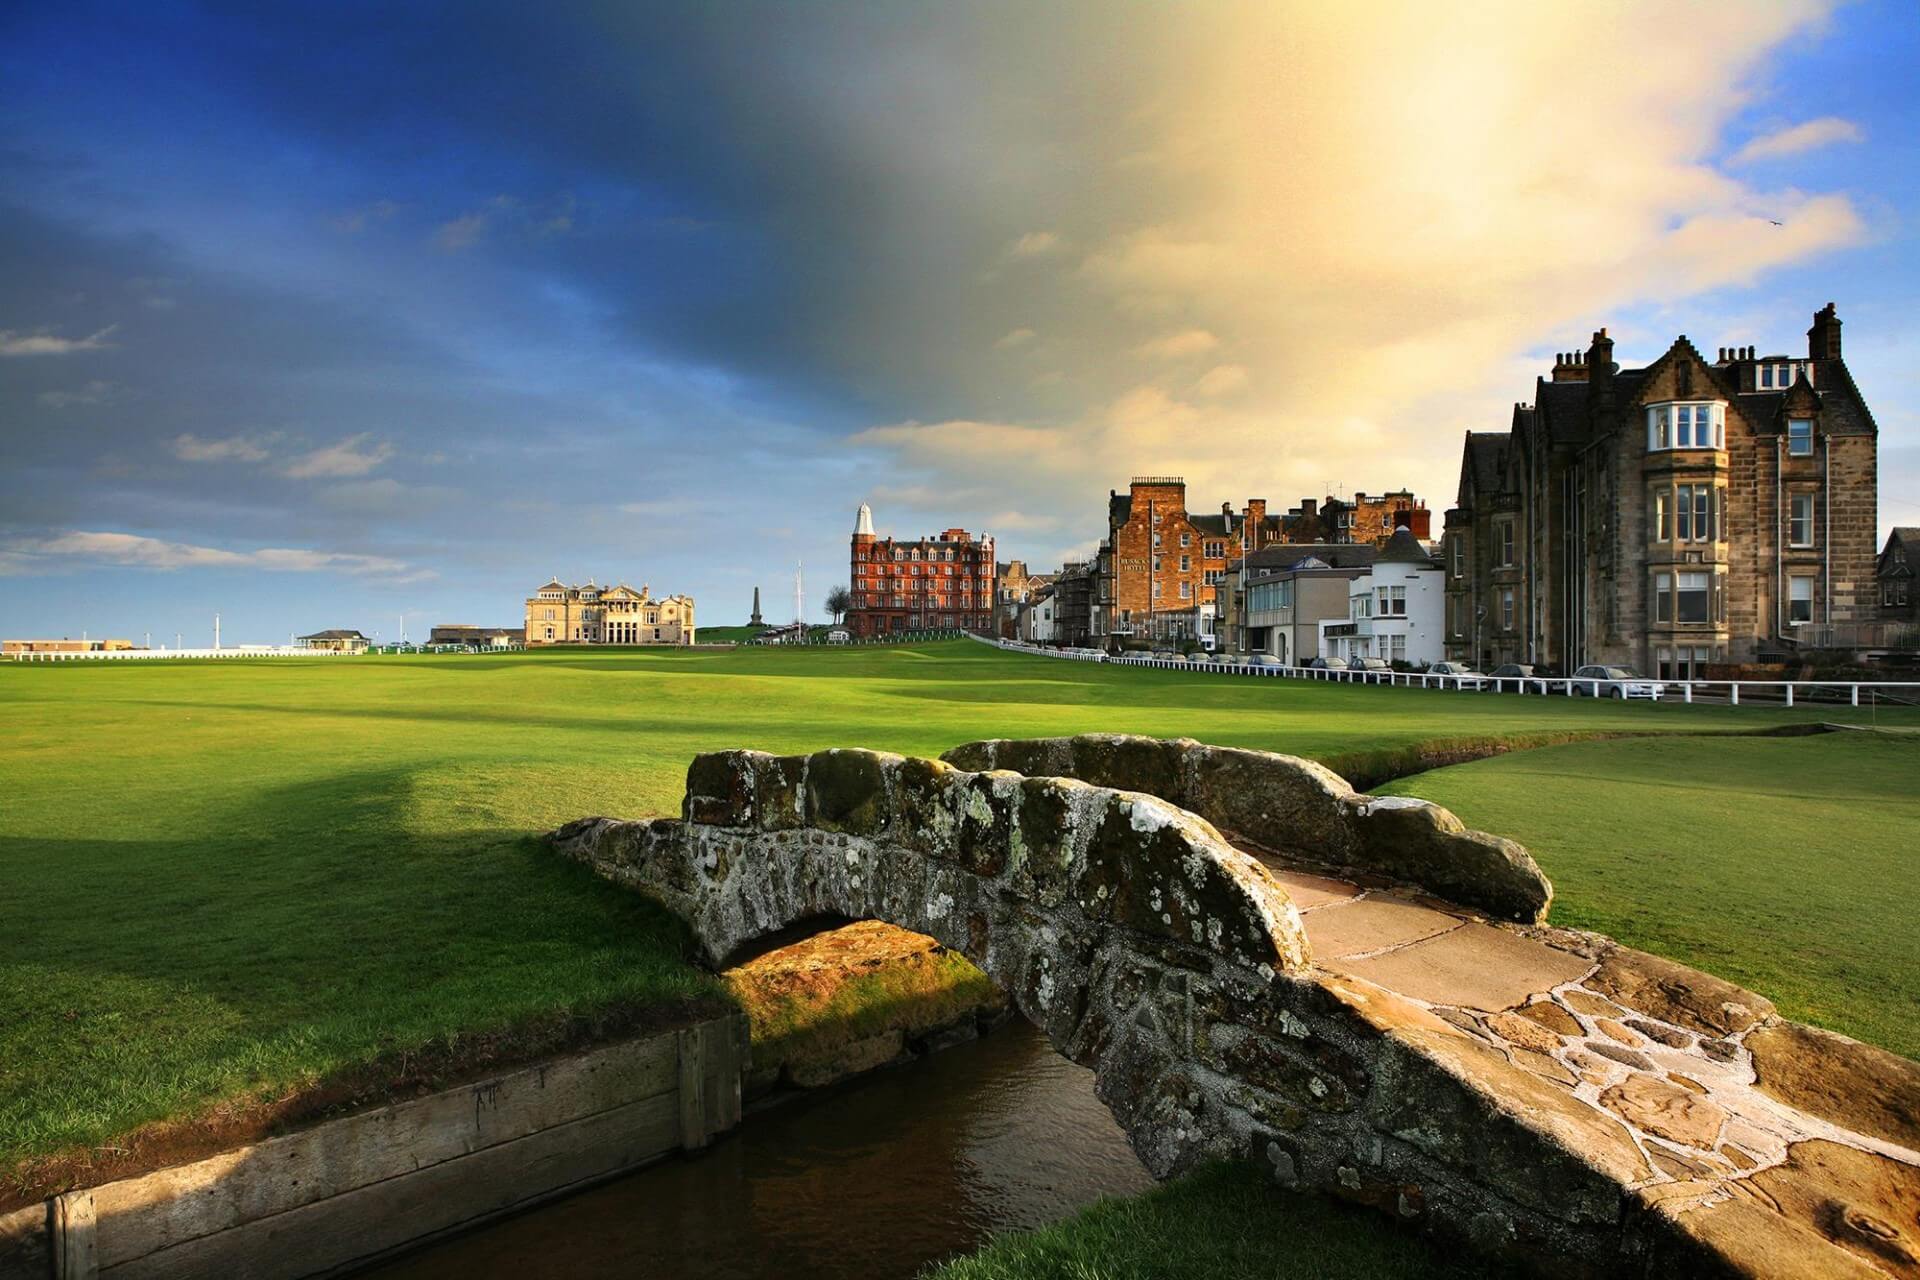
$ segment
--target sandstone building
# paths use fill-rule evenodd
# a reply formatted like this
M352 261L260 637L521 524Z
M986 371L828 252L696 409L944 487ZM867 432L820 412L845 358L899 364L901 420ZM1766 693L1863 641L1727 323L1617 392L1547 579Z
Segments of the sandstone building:
M1036 592L1052 583L1056 575L1032 573L1024 560L1009 560L996 569L994 600L995 607L994 634L1004 638L1017 638L1018 621L1022 608L1033 600Z
M654 598L646 584L638 592L623 584L600 588L591 579L583 586L566 585L554 578L525 601L525 642L530 646L557 644L639 645L692 645L695 640L694 601L687 595Z
M1831 304L1815 315L1805 356L1759 355L1753 347L1721 348L1710 362L1683 336L1645 368L1621 369L1604 328L1586 351L1562 354L1530 403L1515 406L1509 431L1467 433L1456 505L1445 514L1446 654L1484 666L1514 661L1570 670L1587 663L1621 663L1672 679L1699 675L1707 664L1749 662L1809 648L1849 644L1875 616L1876 425L1842 358L1841 323Z
M977 538L959 527L913 541L877 538L869 505L860 505L851 542L850 593L854 602L843 623L852 636L866 638L923 629L963 629L986 633L992 631L995 608L995 561L993 537L984 534Z
M1896 527L1891 532L1878 560L1876 574L1879 590L1881 618L1895 628L1910 627L1920 623L1920 588L1916 588L1915 578L1920 569L1920 527Z

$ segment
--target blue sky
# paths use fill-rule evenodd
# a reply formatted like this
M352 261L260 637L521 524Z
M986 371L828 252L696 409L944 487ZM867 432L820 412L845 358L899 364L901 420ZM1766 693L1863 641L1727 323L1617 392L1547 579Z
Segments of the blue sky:
M871 500L883 531L991 530L1007 554L1051 565L1098 539L1104 492L1138 471L1188 474L1195 506L1405 486L1448 506L1464 429L1498 429L1556 352L1608 324L1627 362L1653 357L1673 339L1799 352L1812 311L1832 299L1846 322L1847 359L1881 423L1882 524L1920 523L1916 201L1920 199L1920 14L1910 5L1487 7L1436 28L1423 9L1205 5L329 5L22 3L0 16L0 632L205 638L217 609L230 642L347 625L387 636L441 622L517 623L524 594L552 573L694 593L704 624L742 621L754 584L781 602L802 559L815 602L841 577L854 507Z

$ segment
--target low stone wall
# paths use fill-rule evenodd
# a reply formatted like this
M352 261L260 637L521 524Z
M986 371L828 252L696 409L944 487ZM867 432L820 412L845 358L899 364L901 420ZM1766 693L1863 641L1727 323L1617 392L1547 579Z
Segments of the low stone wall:
M243 1275L261 1280L332 1274L592 1184L682 1149L699 1147L740 1121L745 1020L731 1016L662 1035L605 1047L402 1103L335 1119L193 1163L79 1190L0 1216L0 1280L168 1280Z
M1767 1001L1709 976L1578 931L1490 924L1438 901L1283 871L1307 914L1272 871L1230 845L1209 822L1141 792L852 750L783 758L742 750L700 757L691 765L683 820L582 819L553 834L555 849L660 899L689 922L716 965L745 943L812 918L872 918L930 935L976 962L1063 1054L1086 1065L1149 1172L1164 1179L1211 1158L1251 1159L1286 1186L1330 1192L1554 1276L1920 1276L1920 1064L1778 1020ZM1164 753L1135 740L1104 740L1141 757L1123 769L1130 782L1159 767L1170 790L1198 757L1187 745ZM1313 787L1302 787L1301 812L1326 815Z
M1535 924L1548 918L1552 886L1525 849L1511 840L1468 829L1448 810L1420 799L1359 795L1343 778L1311 760L1268 752L1212 746L1192 740L1097 734L1055 738L982 740L951 749L941 759L967 770L1007 769L1029 776L1072 777L1098 786L1155 795L1203 818L1236 839L1286 857L1331 868L1369 872L1420 887L1503 919Z

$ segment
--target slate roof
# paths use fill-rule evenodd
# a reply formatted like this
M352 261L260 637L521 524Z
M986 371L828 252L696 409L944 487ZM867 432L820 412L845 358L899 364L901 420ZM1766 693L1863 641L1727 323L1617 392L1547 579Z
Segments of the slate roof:
M1401 526L1393 535L1375 558L1375 563L1398 563L1431 564L1434 558L1410 529Z
M1467 436L1467 463L1476 490L1492 493L1500 490L1503 478L1507 453L1511 440L1510 432L1469 432Z
M1311 567L1339 569L1366 568L1375 562L1378 550L1370 544L1273 544L1258 550L1243 558L1243 571L1249 575L1279 573L1298 567L1304 560L1317 560L1319 564Z

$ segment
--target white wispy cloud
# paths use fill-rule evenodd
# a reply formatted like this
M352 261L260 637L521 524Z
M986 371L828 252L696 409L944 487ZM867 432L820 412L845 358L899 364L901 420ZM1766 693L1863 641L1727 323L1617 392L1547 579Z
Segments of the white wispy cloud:
M1055 232L1042 230L1025 233L1016 239L1009 247L1007 251L1010 257L1025 258L1044 256L1062 247L1061 237Z
M91 380L80 388L68 390L59 389L40 392L36 398L42 404L55 409L102 404L113 398L115 389L113 384L102 380Z
M442 224L435 230L433 238L436 245L445 252L457 252L471 247L482 239L487 229L489 218L485 212L473 212L458 217Z
M1023 345L1032 341L1038 335L1034 329L1026 327L1019 327L1008 332L998 339L993 345L998 349L1009 349Z
M1135 353L1143 358L1156 359L1179 359L1211 351L1219 345L1219 339L1213 334L1203 329L1196 328L1163 334L1135 348Z
M1750 140L1731 157L1730 163L1737 166L1761 160L1780 158L1839 143L1855 143L1864 141L1865 135L1859 125L1843 118L1828 116L1786 127Z
M44 331L30 333L12 330L0 330L0 357L24 357L72 354L78 352L107 349L115 345L106 341L117 329L118 325L110 325L83 338L66 338Z
M282 475L297 479L320 478L351 478L368 474L392 457L395 448L388 442L367 443L372 439L371 433L359 433L331 445L316 449L290 460L281 470Z
M258 463L265 460L271 455L261 439L245 436L237 436L222 438L204 438L186 432L169 442L171 452L180 460L199 463L240 462Z
M344 234L357 234L373 224L391 219L399 211L399 206L395 201L383 199L341 212L329 220L334 229Z
M357 576L384 575L415 580L427 573L391 557L295 548L262 548L238 551L108 531L71 531L36 539L16 539L0 547L0 573L15 575L65 572L77 567L101 565L167 571L213 568L295 573L334 573Z

